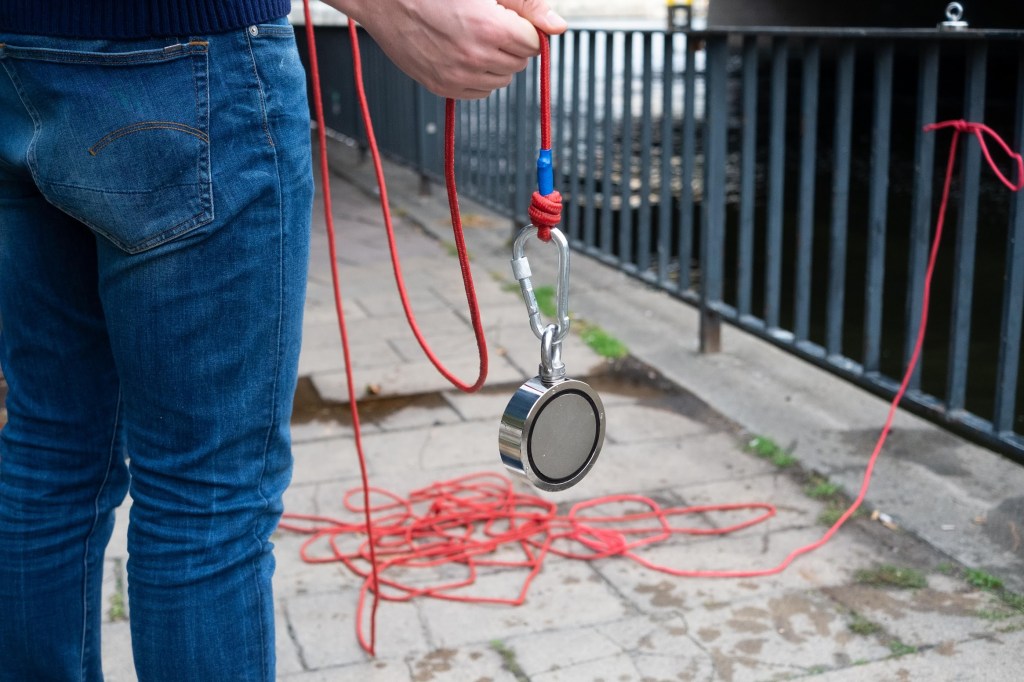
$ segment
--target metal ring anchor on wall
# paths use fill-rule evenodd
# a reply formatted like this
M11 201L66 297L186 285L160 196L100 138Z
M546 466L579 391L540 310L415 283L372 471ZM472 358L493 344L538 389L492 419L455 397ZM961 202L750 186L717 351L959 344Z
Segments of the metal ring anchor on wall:
M559 250L559 273L556 295L558 308L556 324L543 325L532 284L532 275L525 254L525 243L536 232L531 225L519 232L513 246L512 268L520 286L534 333L541 339L541 360L538 375L527 381L516 391L503 414L499 429L499 454L506 467L542 490L555 491L567 489L582 480L596 462L604 441L605 419L603 403L595 390L584 382L567 378L561 355L561 344L569 330L568 303L569 253L566 238L556 227L551 230L552 241Z

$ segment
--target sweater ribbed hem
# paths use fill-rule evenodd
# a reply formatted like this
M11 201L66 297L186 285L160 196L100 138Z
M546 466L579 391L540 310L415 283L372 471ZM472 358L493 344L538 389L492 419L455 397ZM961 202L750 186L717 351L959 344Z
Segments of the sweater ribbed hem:
M200 35L224 32L282 17L290 13L291 0L0 0L0 33L14 33L88 39L140 39L154 37Z

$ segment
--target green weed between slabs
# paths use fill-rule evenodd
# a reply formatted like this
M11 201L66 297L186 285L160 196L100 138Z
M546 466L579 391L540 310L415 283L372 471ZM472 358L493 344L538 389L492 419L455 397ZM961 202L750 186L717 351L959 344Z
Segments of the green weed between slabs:
M905 644L898 640L894 640L889 643L889 648L894 657L898 657L910 654L916 653L918 648Z
M500 655L503 662L503 666L509 673L513 675L518 682L530 682L529 678L518 662L515 651L509 647L501 640L492 640L490 643L490 648Z
M880 587L890 587L902 589L919 589L927 586L927 580L922 572L909 568L903 568L891 565L881 565L874 568L858 570L855 574L855 579L858 583L868 585Z
M775 466L779 468L787 468L797 464L797 459L768 437L756 436L748 443L748 450L757 456L770 462Z
M1015 612L1006 616L1024 614L1024 596L1006 589L1002 580L982 570L976 569L965 569L963 576L966 582L974 587L991 593ZM983 612L978 612L979 617L985 618L989 615L994 615L998 612Z
M125 589L124 580L122 574L122 561L119 559L113 559L114 568L115 582L113 594L109 597L109 604L108 617L111 622L126 621L128 620L125 595Z
M577 320L576 324L580 326L580 335L585 344L600 356L609 359L619 359L628 356L628 349L624 343L609 334L599 327L582 321Z
M820 476L813 476L804 489L804 493L810 498L818 500L829 500L833 498L838 494L840 489L838 485Z
M1003 589L1004 585L1000 579L984 571L976 569L965 569L964 576L965 580L972 586L988 591L998 591Z
M817 520L819 524L829 527L834 525L850 506L850 502L842 493L840 486L817 474L811 474L804 487L804 493L812 499L825 502L827 506L819 515ZM855 519L863 516L865 512L860 507L854 511L850 518Z
M883 628L878 624L869 620L860 614L853 612L851 620L848 625L848 629L855 634L863 636L869 636L880 632Z
M817 520L819 524L829 527L833 526L846 511L850 507L849 503L840 497L838 497L829 501L829 506L819 514ZM853 512L848 520L858 519L862 517L867 513L860 507Z

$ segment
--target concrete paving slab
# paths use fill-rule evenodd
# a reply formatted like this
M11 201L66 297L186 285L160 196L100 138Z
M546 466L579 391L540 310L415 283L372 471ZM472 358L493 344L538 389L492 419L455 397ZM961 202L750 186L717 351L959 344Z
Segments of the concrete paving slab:
M127 621L112 622L106 621L103 626L101 636L101 655L103 663L105 682L137 682L134 666L131 642L130 626Z
M332 438L296 444L293 448L294 462L292 488L309 483L319 483L340 480L350 480L359 475L357 455L354 442L349 438ZM381 434L367 434L366 441L371 441Z
M760 594L734 601L723 608L688 608L685 618L691 632L699 644L711 653L720 674L731 667L734 679L766 679L784 670L793 675L850 665L855 660L873 660L890 655L889 648L873 638L860 636L850 631L848 611L822 593L812 589L772 594Z
M357 589L339 589L334 591L288 597L284 599L290 618L290 628L306 666L312 670L329 667L365 663L366 655L357 642L354 628L357 599ZM384 660L403 657L407 651L430 651L417 605L413 603L382 602L378 611L377 632L377 652Z
M474 642L502 640L516 636L572 627L581 627L615 620L633 613L631 607L584 563L551 559L537 576L523 605L516 607L494 605L460 604L432 600L423 602L422 608L433 642L440 646L455 647ZM519 594L527 572L506 570L481 576L473 590L475 594L512 598Z
M853 667L827 672L814 678L821 682L892 682L945 680L951 682L1012 682L1020 679L1020 666L1016 656L1007 655L1008 651L1019 651L1024 644L1024 631L1017 631L991 638L984 638L963 642L946 644L908 655L892 656L875 662L859 662Z
M593 563L594 568L641 612L653 615L684 615L694 608L709 608L730 604L751 594L772 594L816 589L850 583L857 568L871 567L879 558L878 552L845 534L839 534L820 550L799 558L794 564L780 574L750 578L710 578L694 577L682 579L643 567L625 558L604 559ZM726 536L688 541L684 539L661 544L638 552L642 557L655 564L677 570L692 571L714 570L755 571L773 568L792 550L819 539L825 530L813 527L780 530L774 534L752 529L746 537Z
M420 361L376 367L361 367L356 372L356 382L357 400L371 399L379 394L396 395L412 395L437 392L451 388L450 384L425 357ZM333 371L314 374L311 378L320 394L325 400L348 403L347 381L344 372ZM479 373L479 358L474 354L440 359L447 369L463 382L473 384ZM489 381L503 383L520 380L523 374L503 360L499 355L490 361Z
M939 646L944 642L965 641L982 637L997 636L1008 629L1024 629L1024 613L1008 607L994 594L967 588L962 581L940 575L928 575L928 588L902 590L859 584L832 587L823 590L828 596L859 614L865 619L882 627L888 635L907 645L915 647Z
M594 659L574 665L554 669L533 675L530 679L536 682L574 682L580 680L632 680L639 674L631 657L625 654L620 654L606 657L595 655Z

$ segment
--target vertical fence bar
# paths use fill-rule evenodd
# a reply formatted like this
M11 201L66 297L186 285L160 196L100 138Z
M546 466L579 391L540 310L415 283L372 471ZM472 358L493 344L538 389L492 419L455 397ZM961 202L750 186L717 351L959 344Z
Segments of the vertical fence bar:
M637 225L637 250L635 258L638 270L642 275L650 268L651 258L651 230L650 173L653 139L652 107L653 87L653 57L652 32L644 30L642 45L642 91L643 95L642 104L640 141L640 198Z
M721 351L720 316L712 307L722 301L724 267L723 267L725 220L725 183L728 115L726 90L727 80L728 43L726 36L716 36L707 41L705 132L705 173L701 243L701 283L700 352L712 353Z
M508 175L508 191L504 193L503 201L508 209L508 214L513 217L513 222L518 224L519 210L517 208L519 196L518 170L516 166L517 161L514 142L519 137L515 122L515 91L517 86L514 82L506 90L504 121L503 156L507 164L502 176Z
M879 370L882 329L884 281L889 179L893 66L893 43L887 40L876 48L875 60L874 104L869 191L867 265L865 292L864 348L863 369L865 373L873 373Z
M428 195L430 191L429 179L427 173L427 161L428 155L427 140L431 138L429 131L433 124L428 104L425 100L427 91L420 87L415 87L414 92L416 161L415 168L419 176L419 194Z
M601 213L599 247L604 254L610 255L612 250L613 201L614 188L612 182L612 172L615 160L614 120L613 109L613 93L615 66L614 33L607 30L604 34L604 76L602 138Z
M694 224L694 199L693 186L697 139L696 134L695 94L696 74L696 42L690 34L686 34L686 54L684 80L684 104L681 145L681 185L677 223L678 229L678 256L679 266L678 293L683 294L691 288L690 269L691 265Z
M529 223L528 209L532 188L535 184L529 171L534 160L527 145L527 133L531 120L528 114L532 108L529 104L529 95L533 88L533 79L522 74L514 80L515 102L515 126L513 139L515 140L514 173L516 178L513 214L518 225L525 225Z
M925 125L936 121L937 111L939 60L939 43L929 42L922 46L918 76L918 102L914 159L914 183L911 213L911 228L909 244L908 283L904 347L904 367L909 365L919 330L924 288L924 281L930 245L934 170L935 134L922 131ZM923 358L919 359L909 383L910 390L919 390Z
M662 89L662 110L660 130L660 182L658 222L657 229L657 283L662 287L668 287L669 269L669 257L671 246L672 189L673 125L675 118L673 103L674 78L675 34L670 32L663 34L662 61L663 65L661 85Z
M764 319L768 329L777 328L780 322L783 216L785 185L786 119L788 61L789 49L787 37L776 37L772 43L772 56L769 169L767 231L764 256L766 265Z
M759 59L758 42L756 36L746 36L743 43L742 62L742 125L740 207L737 259L737 313L741 318L751 313L752 302L754 226L754 213L756 193L756 157L758 106L758 79Z
M836 70L836 113L834 139L832 195L832 215L830 229L829 285L826 330L826 349L829 356L835 358L842 356L842 340L845 299L846 252L849 194L853 95L855 68L855 58L854 43L844 40L839 48Z
M565 103L568 78L568 42L571 36L575 43L575 32L559 35L557 42L558 47L557 56L557 86L553 85L552 100L553 115L557 120L552 122L554 128L552 144L556 146L553 155L553 162L555 166L555 184L565 189L561 180L567 168L567 149L565 144L567 119L566 110L573 108Z
M499 205L500 197L498 178L501 174L500 159L505 148L502 142L503 138L502 123L503 100L506 93L505 89L500 89L492 95L493 100L492 117L490 121L489 139L493 142L493 152L490 156L488 168L488 182L485 190L493 205Z
M809 337L812 278L815 190L815 175L817 159L817 124L820 66L820 46L818 40L812 39L804 43L801 95L801 161L799 183L799 204L796 249L797 247L794 309L794 334L797 341L805 340Z
M467 124L469 117L465 102L456 102L455 107L455 121L456 125L455 136L455 153L454 165L456 177L460 178L464 176L466 151L468 144L468 135Z
M981 165L981 154L978 144L971 136L963 135L960 142L964 146L960 157L961 177L954 281L947 388L947 410L952 411L961 410L965 407L967 371L969 362L970 331L976 251L977 218ZM987 47L983 41L970 43L965 82L965 116L968 121L984 121L985 106Z
M619 213L618 259L622 267L631 271L633 265L632 250L632 203L631 190L633 146L632 98L633 80L633 45L634 33L627 31L625 35L623 63L623 85L620 91L623 97L622 108L622 119L620 173L621 180L620 193L621 203Z
M488 150L483 162L483 172L484 178L481 193L487 197L492 206L496 199L493 189L493 179L496 174L495 161L500 153L501 147L498 141L497 133L498 113L500 105L501 90L490 94L484 124L484 134L488 142Z
M581 61L581 32L576 32L573 36L573 48L572 53L570 102L566 107L567 115L571 117L569 126L568 157L567 165L561 171L566 180L566 186L570 191L563 207L563 224L570 239L579 240L581 236L579 213L581 180L578 161L580 148L580 123L579 110L582 66Z
M482 126L486 118L484 112L487 102L487 98L480 100L476 100L471 103L474 120L473 125L473 153L470 159L470 184L476 192L480 192L481 186L481 169L487 143L486 137L482 131Z
M1024 191L1018 191L1012 196L1009 222L1002 318L997 366L997 375L993 422L994 432L1005 436L1014 433L1015 409L1023 315L1020 303L1024 298ZM1020 150L1024 145L1024 47L1018 52L1018 69L1014 150Z
M586 146L585 161L583 170L585 181L584 187L585 209L583 225L583 241L586 246L593 247L596 242L596 208L595 204L596 190L596 149L597 145L596 122L596 65L595 34L592 30L584 33L586 41L588 60L586 99L586 129L585 136Z

